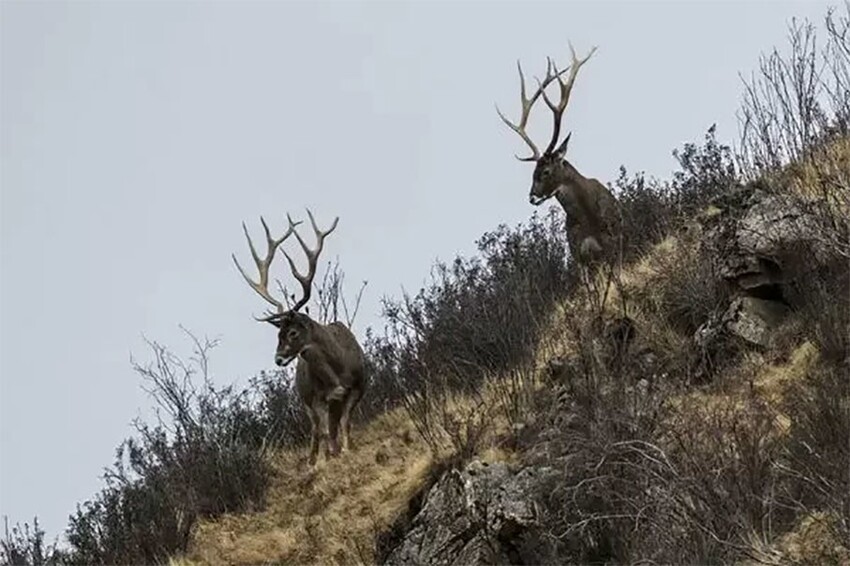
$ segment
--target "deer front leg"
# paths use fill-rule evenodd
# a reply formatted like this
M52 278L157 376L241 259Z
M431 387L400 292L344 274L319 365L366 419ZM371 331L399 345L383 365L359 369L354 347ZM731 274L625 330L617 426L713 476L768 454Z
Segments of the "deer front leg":
M335 439L332 439L330 434L329 413L329 408L327 403L322 398L318 397L313 401L313 408L316 412L318 416L318 421L319 439L322 446L323 456L327 459L330 453L335 454L338 450Z
M319 444L319 437L320 421L319 416L313 406L308 406L308 413L311 424L311 437L308 461L310 466L315 466L317 459Z

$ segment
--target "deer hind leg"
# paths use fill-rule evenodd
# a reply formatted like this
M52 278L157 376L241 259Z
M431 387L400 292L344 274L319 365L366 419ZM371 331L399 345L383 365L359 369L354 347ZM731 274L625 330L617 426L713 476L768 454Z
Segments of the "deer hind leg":
M350 391L349 396L345 399L340 420L340 427L342 434L342 447L344 451L349 451L351 448L350 433L350 422L351 412L354 408L362 396L362 389L354 389Z

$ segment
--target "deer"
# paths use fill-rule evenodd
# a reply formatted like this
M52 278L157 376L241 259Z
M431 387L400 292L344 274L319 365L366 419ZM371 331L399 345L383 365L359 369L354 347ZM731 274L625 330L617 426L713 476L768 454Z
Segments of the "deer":
M274 357L275 365L285 367L296 359L295 384L298 395L306 408L311 422L311 436L308 461L312 467L316 464L320 443L325 459L340 454L338 435L342 435L342 452L351 450L350 429L351 413L364 394L367 382L364 352L352 331L342 322L336 321L324 325L300 310L309 302L318 260L323 248L325 238L336 229L340 217L336 217L328 230L320 230L311 211L306 209L317 241L315 249L309 247L296 229L303 221L295 222L287 212L288 228L280 238L274 239L264 218L260 217L267 243L266 255L261 259L243 221L242 225L250 251L260 276L256 281L249 277L233 253L232 258L239 272L250 287L275 309L260 317L252 317L257 321L271 324L278 329L278 343ZM288 308L269 292L269 269L278 249L288 261L292 274L301 286L301 297ZM301 274L291 256L280 245L294 234L307 258L307 273Z
M585 177L567 160L566 155L572 132L568 132L559 145L563 114L566 109L579 71L597 50L594 46L585 57L579 58L570 42L571 65L560 71L552 58L547 58L546 76L543 81L537 80L539 88L528 98L525 77L519 60L517 65L520 81L521 114L518 123L511 122L496 105L496 111L501 120L525 142L532 152L526 157L515 156L519 161L535 163L529 197L530 204L537 207L553 197L559 202L566 215L565 221L570 255L578 265L580 274L586 285L594 288L594 296L598 295L596 285L588 271L599 265L607 266L609 272L600 306L604 305L614 273L614 263L618 258L620 217L618 203L612 192L596 178ZM553 128L550 140L542 154L526 130L533 105L541 96L553 115ZM556 80L559 87L560 97L557 104L550 99L545 89ZM562 76L569 71L565 81Z
M566 213L566 224L570 254L579 264L591 265L599 261L611 260L615 249L615 240L618 215L617 202L610 190L597 179L585 177L565 158L572 131L558 144L561 132L562 118L570 97L579 70L597 50L596 46L583 58L579 59L570 42L572 61L568 68L559 71L552 58L547 58L547 74L543 81L538 81L538 87L531 97L527 97L526 83L521 63L517 61L520 82L521 116L517 123L511 122L496 105L496 110L501 120L529 146L532 155L525 157L515 156L519 161L535 163L529 195L529 203L537 207L554 196ZM553 115L553 131L548 145L542 153L526 131L527 125L533 105L541 96ZM556 80L561 91L559 101L556 105L546 93L546 88ZM564 81L562 77L568 70L569 74Z

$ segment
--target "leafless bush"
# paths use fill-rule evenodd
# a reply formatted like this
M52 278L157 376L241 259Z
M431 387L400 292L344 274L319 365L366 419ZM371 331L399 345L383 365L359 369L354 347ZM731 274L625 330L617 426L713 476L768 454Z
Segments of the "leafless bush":
M0 542L0 566L51 566L65 564L66 557L62 551L58 549L56 543L49 544L44 541L45 532L39 526L38 519L34 517L32 529L27 522L22 527L18 524L9 529L8 519L4 517L4 535Z
M624 167L620 167L620 174L613 187L620 204L622 223L623 245L622 255L625 262L638 258L667 236L676 232L712 203L715 199L740 183L740 177L735 164L731 148L719 142L716 137L716 128L713 124L706 132L702 145L687 143L680 149L673 150L673 155L680 166L670 181L647 179L643 173L629 177Z
M702 327L712 325L727 308L731 297L729 291L709 253L700 246L701 236L698 230L681 232L662 250L655 253L638 280L630 283L628 291L634 303L639 307L641 324L640 331L643 343L660 357L669 374L689 382L696 376L707 377L734 363L741 350L723 332L699 347L695 340L696 333Z
M414 296L406 294L398 301L384 300L384 313L387 323L385 335L379 338L372 336L368 348L374 371L385 384L391 379L397 401L404 405L422 436L434 447L449 439L458 452L471 454L496 413L511 423L524 422L537 345L553 306L574 288L574 281L568 268L566 238L562 220L552 213L545 220L534 216L528 224L512 230L503 225L478 241L480 257L469 259L458 258L452 264L436 263L431 283ZM484 395L485 383L496 384L493 395ZM466 396L462 404L457 402L459 392Z
M577 369L562 420L538 439L548 446L540 465L555 466L561 471L552 478L545 509L551 563L725 563L750 556L752 535L768 540L790 522L789 514L778 504L779 478L776 466L784 446L777 413L755 397L749 397L739 406L719 396L713 404L700 397L688 397L686 385L672 381L659 381L643 371L636 352L627 353L626 369L618 375L607 366L605 357L598 354L601 334L573 329ZM533 445L527 453L536 454Z
M318 309L318 320L325 324L342 320L349 328L353 327L360 305L363 293L367 285L367 281L363 281L354 297L353 304L349 305L344 293L344 272L340 269L338 259L333 263L329 262L324 274L322 282L318 287L316 301Z
M624 253L626 261L642 255L672 231L674 222L674 212L670 196L670 188L665 183L655 180L647 180L642 172L629 177L625 167L621 166L618 179L614 183L613 191L616 195L620 205L622 222L621 227L625 245Z
M72 562L89 564L137 562L154 563L185 549L193 526L198 519L262 506L272 472L264 452L277 441L272 435L280 429L272 425L278 416L263 412L272 407L262 395L269 392L250 388L238 392L231 386L218 388L211 382L209 370L209 354L216 342L197 338L187 331L194 350L186 360L160 344L149 340L153 360L146 363L132 362L133 368L142 378L146 389L157 405L157 421L153 425L136 420L136 435L119 445L114 465L105 472L106 487L72 516L68 532Z
M784 287L784 296L796 312L798 330L801 338L810 340L817 345L820 354L824 360L839 367L850 368L850 261L836 254L819 262L812 261L812 250L807 246L800 246L793 249L784 250L783 257L787 281Z
M787 199L789 205L808 212L819 229L819 244L846 259L850 258L850 131L850 3L845 2L843 11L830 10L825 17L826 41L819 45L815 26L809 22L793 22L789 30L789 53L784 55L775 49L761 60L758 72L745 82L745 96L739 115L741 138L738 162L748 179L780 179L772 184L778 197Z
M793 20L788 33L790 53L784 56L776 47L760 60L759 69L745 83L744 101L740 110L741 138L739 161L743 171L754 179L770 175L790 163L805 161L815 148L850 134L850 41L850 4L844 2L844 14L836 15L835 9L830 9L825 18L827 38L822 47L818 46L816 29L812 23Z

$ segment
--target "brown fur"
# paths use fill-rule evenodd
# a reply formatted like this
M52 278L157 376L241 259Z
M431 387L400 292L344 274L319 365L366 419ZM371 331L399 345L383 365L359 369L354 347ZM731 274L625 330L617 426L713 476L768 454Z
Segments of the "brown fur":
M599 260L609 262L614 259L616 247L615 238L618 222L617 203L612 193L598 180L584 177L564 158L571 133L558 145L561 131L563 114L566 108L580 68L588 61L595 51L595 46L584 58L579 58L570 43L571 63L565 70L559 70L553 59L547 59L547 73L543 81L538 81L538 88L529 98L526 93L525 77L518 62L522 113L518 122L514 123L507 119L497 107L497 112L502 121L528 145L532 152L530 156L518 160L536 163L529 200L535 206L554 196L566 212L568 239L571 255L581 264L592 264ZM526 132L526 128L533 105L542 97L553 114L553 131L548 145L542 154ZM557 104L548 98L545 89L556 82L559 87L560 98ZM568 71L566 81L561 77Z
M294 313L280 320L278 354L295 352L298 357L295 380L296 390L307 408L311 423L310 463L315 464L320 444L324 444L324 456L337 454L339 450L338 435L342 434L342 450L350 450L350 415L366 390L365 355L351 330L339 321L324 325L301 313ZM335 383L339 383L347 389L343 398L338 400L328 400L328 396Z
M533 177L533 182L529 197L531 204L538 205L554 196L565 211L568 240L571 254L579 263L592 263L598 260L612 260L616 249L616 240L618 213L618 204L612 193L598 179L584 177L564 157L569 136L555 153L544 155L537 163Z
M253 258L259 272L259 279L255 281L247 275L234 255L234 263L250 287L276 308L276 312L256 320L270 323L279 329L275 363L284 367L297 358L295 383L299 396L307 407L311 422L310 464L315 464L320 443L325 440L325 455L339 453L338 434L342 430L342 449L350 449L350 414L364 393L366 385L364 353L353 333L343 323L320 324L298 310L309 302L318 260L326 237L336 228L339 218L335 219L330 228L324 231L319 229L309 208L307 212L318 244L315 249L309 248L296 229L299 224L288 215L289 227L280 238L274 239L265 220L261 217L267 243L266 255L260 257L243 222L243 228ZM303 296L288 309L268 292L269 268L281 244L293 233L307 256L308 270L306 274L300 273L286 251L282 252L288 261L293 275L302 286Z

